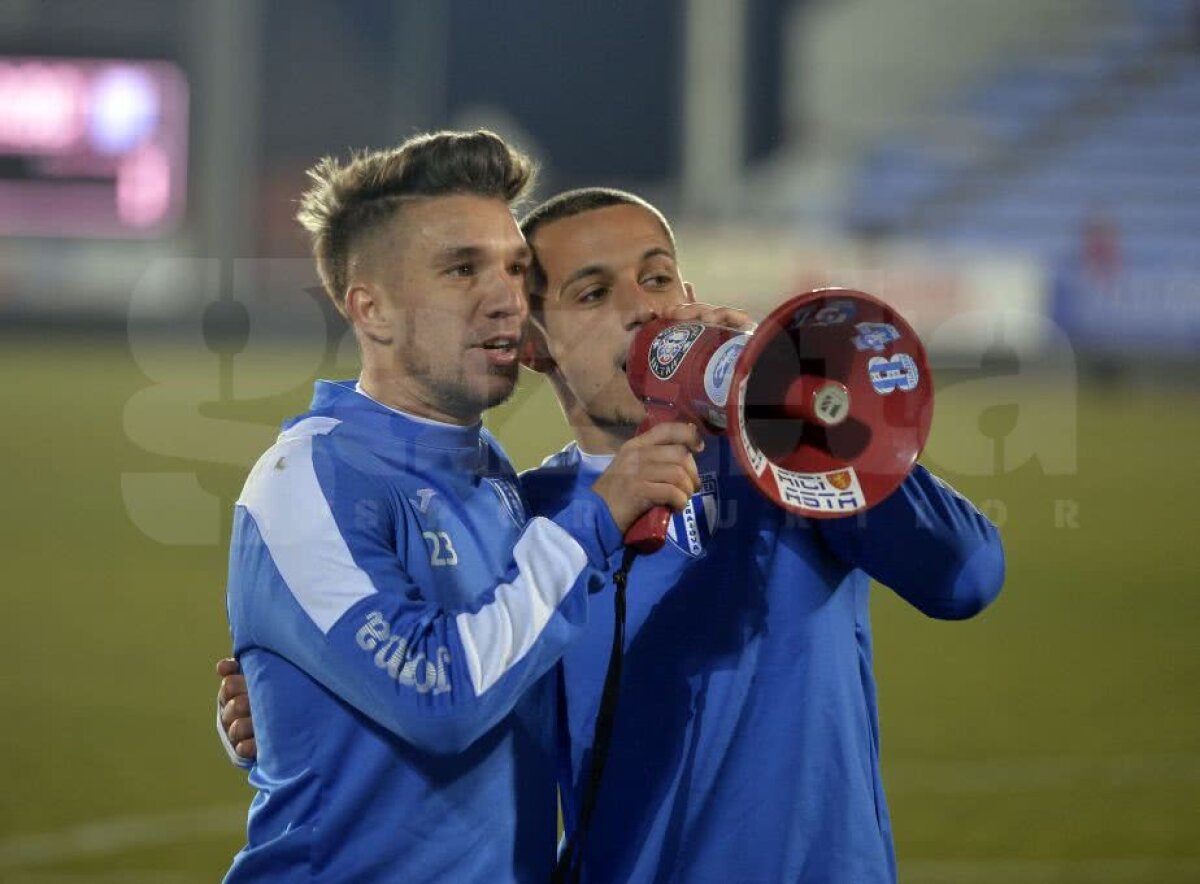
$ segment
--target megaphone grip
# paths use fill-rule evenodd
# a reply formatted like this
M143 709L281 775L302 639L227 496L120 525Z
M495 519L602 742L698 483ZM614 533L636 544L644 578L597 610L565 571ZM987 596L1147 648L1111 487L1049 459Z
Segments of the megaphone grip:
M625 545L640 554L651 554L657 552L665 543L672 513L669 507L657 506L643 514L629 529L625 535Z
M646 512L636 520L626 532L624 538L626 546L643 555L657 552L665 543L672 514L671 509L665 506L656 506ZM638 427L637 434L643 434L658 424L669 421L675 416L670 409L648 404L646 417Z

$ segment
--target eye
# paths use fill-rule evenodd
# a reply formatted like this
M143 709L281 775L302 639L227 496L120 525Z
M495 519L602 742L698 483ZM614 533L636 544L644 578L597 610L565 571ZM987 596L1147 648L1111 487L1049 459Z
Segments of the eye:
M529 265L524 262L515 262L509 266L508 271L511 276L518 277L523 277L527 275L529 270Z
M601 300L607 295L609 290L607 286L593 286L582 291L576 299L577 302L583 304L596 302Z
M466 278L474 275L475 271L474 265L468 261L450 266L446 272L449 276L461 278Z
M642 284L654 288L662 288L674 284L675 278L672 274L666 273L652 273L642 278Z

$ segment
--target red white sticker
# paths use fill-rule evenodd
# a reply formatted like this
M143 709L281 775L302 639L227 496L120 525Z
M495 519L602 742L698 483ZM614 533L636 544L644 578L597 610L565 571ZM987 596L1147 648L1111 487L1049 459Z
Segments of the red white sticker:
M865 507L866 503L855 470L851 467L820 473L798 473L779 467L772 463L771 468L782 502L803 511L826 513L852 513Z

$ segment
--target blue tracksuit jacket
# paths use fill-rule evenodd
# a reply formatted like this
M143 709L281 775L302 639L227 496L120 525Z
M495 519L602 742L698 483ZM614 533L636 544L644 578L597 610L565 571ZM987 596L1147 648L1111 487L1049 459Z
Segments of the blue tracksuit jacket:
M952 619L973 616L994 599L1004 579L1004 554L997 530L973 505L919 466L893 495L860 517L814 522L790 516L764 499L740 473L724 440L712 440L697 460L705 487L673 521L671 541L657 554L637 559L630 573L626 654L612 747L585 853L585 880L594 884L890 884L897 879L891 832L880 772L880 750L868 602L869 577L875 577L930 617ZM592 600L589 627L563 656L564 729L561 780L568 830L575 822L612 635L612 584ZM590 494L589 487L608 459L591 457L571 446L521 478L531 512L554 519Z
M228 882L481 882L545 882L553 863L555 842L555 683L551 669L586 621L588 587L597 588L621 539L600 498L583 494L553 517L526 519L515 475L498 445L479 426L464 428L413 419L373 401L347 383L318 382L311 411L291 422L250 474L236 508L228 582L228 610L233 640L253 697L258 756L249 778L257 792L249 812L247 842L227 875Z

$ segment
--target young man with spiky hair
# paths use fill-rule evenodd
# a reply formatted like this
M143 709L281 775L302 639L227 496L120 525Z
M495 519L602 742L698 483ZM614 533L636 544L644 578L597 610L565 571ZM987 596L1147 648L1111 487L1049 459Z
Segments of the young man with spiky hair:
M351 324L363 356L358 382L318 382L310 411L291 421L253 469L237 502L230 556L228 606L233 642L255 704L257 756L249 781L258 790L249 812L248 841L225 878L230 882L543 882L555 859L554 684L544 676L586 622L588 591L602 584L625 529L651 505L682 507L699 485L691 452L701 447L694 427L671 423L627 446L589 492L554 517L527 520L513 470L497 443L480 426L481 412L512 394L527 311L524 286L531 255L510 211L533 175L530 161L490 132L420 135L397 148L318 163L298 217L310 232L319 271L328 293Z

